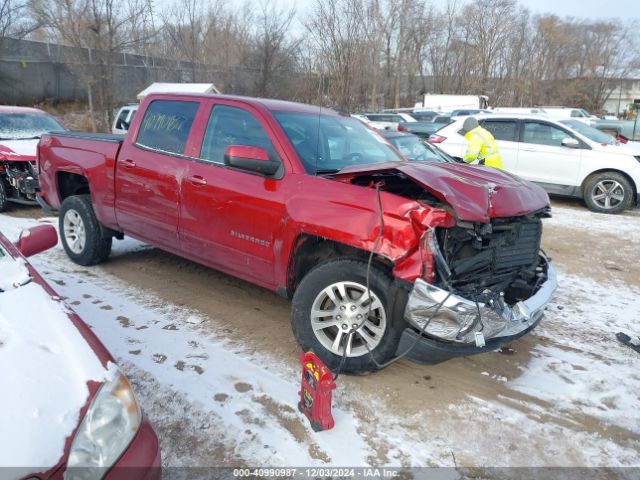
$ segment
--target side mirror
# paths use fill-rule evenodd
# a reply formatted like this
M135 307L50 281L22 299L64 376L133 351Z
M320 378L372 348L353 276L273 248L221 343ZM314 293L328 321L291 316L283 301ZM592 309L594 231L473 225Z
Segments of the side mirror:
M561 143L562 143L562 146L570 148L578 148L580 147L580 143L577 139L568 137L569 138L564 138Z
M273 175L277 172L280 166L280 162L275 160L270 159L268 152L263 148L251 146L231 145L225 148L224 157L224 164L233 167L243 170L268 176Z
M20 236L16 245L17 248L24 257L28 257L52 248L58 244L58 236L55 228L51 225L41 225L23 231Z

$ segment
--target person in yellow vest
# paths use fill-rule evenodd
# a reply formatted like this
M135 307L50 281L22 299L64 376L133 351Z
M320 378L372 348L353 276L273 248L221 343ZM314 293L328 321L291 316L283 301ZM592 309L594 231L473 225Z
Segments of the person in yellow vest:
M464 137L468 142L467 150L462 161L466 163L471 163L477 160L479 164L493 167L498 169L502 169L502 160L497 145L493 136L489 131L481 127L475 117L467 117L463 124Z

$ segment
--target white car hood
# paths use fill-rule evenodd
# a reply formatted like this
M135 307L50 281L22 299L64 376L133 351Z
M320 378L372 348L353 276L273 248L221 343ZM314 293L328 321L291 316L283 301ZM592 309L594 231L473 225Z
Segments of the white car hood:
M2 430L0 437L0 467L14 467L8 475L19 477L54 467L62 459L66 440L78 425L80 411L87 401L89 394L87 382L91 380L101 382L111 378L113 369L105 367L67 315L64 304L53 299L42 286L34 282L19 286L29 281L29 273L23 262L5 254L0 250L0 286L4 291L0 293L0 393L0 423Z
M26 156L30 156L32 157L36 155L37 147L39 139L28 139L24 140L0 140L0 154L5 148L17 155Z
M640 156L640 145L620 144L619 145L599 144L592 142L591 145L594 150L610 154L614 154Z

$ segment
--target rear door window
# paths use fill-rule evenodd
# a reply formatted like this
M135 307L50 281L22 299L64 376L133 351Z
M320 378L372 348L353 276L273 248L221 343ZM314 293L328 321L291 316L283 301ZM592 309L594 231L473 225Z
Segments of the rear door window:
M137 145L161 152L175 154L183 154L191 126L199 106L199 102L156 100L149 104L142 120L136 141Z
M514 120L484 120L480 122L481 126L490 132L496 140L511 141L516 141L517 122Z

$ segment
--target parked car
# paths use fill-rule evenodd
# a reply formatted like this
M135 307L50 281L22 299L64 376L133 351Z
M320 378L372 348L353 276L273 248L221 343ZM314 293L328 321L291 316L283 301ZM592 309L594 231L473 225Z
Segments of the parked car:
M420 137L413 134L395 131L384 131L380 133L407 159L413 161L444 163L454 161L451 157L434 145L430 144Z
M456 109L451 112L450 115L452 118L457 119L460 117L464 117L481 114L492 114L494 111L483 109Z
M366 113L359 115L365 117L373 128L380 130L386 130L388 129L397 130L399 122L414 122L416 121L411 115L403 113Z
M419 136L426 139L437 131L445 125L442 123L438 123L423 121L418 121L416 122L402 122L398 124L397 131L406 132Z
M29 263L26 258L52 247L57 243L57 234L52 225L42 225L23 232L15 246L0 232L0 383L2 414L2 436L0 454L0 464L11 478L47 478L138 479L151 480L160 478L160 452L156 434L142 412L128 381L116 365L113 358L87 325L62 302L60 298Z
M587 206L593 211L605 213L619 213L637 203L640 184L640 148L620 144L612 137L575 119L556 121L546 117L505 115L494 114L490 116L478 116L479 123L492 133L498 145L502 158L504 169L539 184L549 193L559 195L583 198ZM438 131L429 141L437 143L444 151L455 157L463 157L467 143L461 131L463 120L459 120Z
M538 107L495 107L491 113L508 114L525 114L542 115L546 115L546 111L542 108Z
M570 119L570 118L578 120L588 125L589 125L598 120L598 117L591 114L584 109L560 106L542 106L544 107L538 107L544 109L545 115L555 120Z
M634 120L598 120L593 123L593 127L615 137L623 143L627 143L629 141L633 141L637 142L640 141L640 121L637 125Z
M151 95L144 100L125 138L74 133L54 134L42 137L39 158L42 203L58 210L63 247L73 262L89 266L107 260L113 239L126 235L272 290L293 300L291 323L297 341L304 350L313 350L334 370L344 360L343 372L371 372L401 353L418 362L435 363L452 357L490 351L529 332L539 322L557 284L553 268L539 249L543 217L548 216L549 200L543 189L516 176L492 169L451 163L406 162L381 135L354 118L328 109L282 101L213 95Z
M434 117L434 118L432 122L441 126L440 128L453 122L454 120L450 114L445 114Z
M439 112L431 110L415 110L409 113L416 121L421 122L431 122L435 117L439 115Z
M55 118L43 111L38 109L22 107L0 106L0 212L5 211L11 202L29 205L35 205L36 193L38 189L38 178L35 170L36 150L39 139L42 133L53 131L64 131L65 129Z

